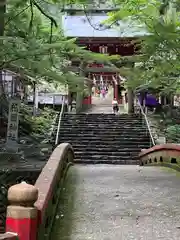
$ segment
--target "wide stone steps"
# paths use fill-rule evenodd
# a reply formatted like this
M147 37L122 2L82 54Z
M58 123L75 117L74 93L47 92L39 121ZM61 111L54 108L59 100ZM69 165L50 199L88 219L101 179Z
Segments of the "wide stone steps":
M138 164L138 155L141 149L148 148L150 147L150 138L148 134L146 126L144 125L141 117L134 115L122 115L118 116L113 114L80 114L76 115L67 115L62 118L62 122L60 131L59 140L61 142L66 142L71 143L73 147L75 152L75 163L91 163L134 164Z

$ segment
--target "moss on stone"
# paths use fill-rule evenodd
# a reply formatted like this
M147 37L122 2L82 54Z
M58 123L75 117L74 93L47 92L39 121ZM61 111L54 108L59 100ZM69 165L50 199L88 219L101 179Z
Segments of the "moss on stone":
M49 239L56 240L65 239L71 235L71 230L73 225L72 220L72 214L75 202L77 176L76 171L73 167L70 167L67 174L66 178L64 182L62 194L61 194L55 218L55 220L52 231L51 238Z

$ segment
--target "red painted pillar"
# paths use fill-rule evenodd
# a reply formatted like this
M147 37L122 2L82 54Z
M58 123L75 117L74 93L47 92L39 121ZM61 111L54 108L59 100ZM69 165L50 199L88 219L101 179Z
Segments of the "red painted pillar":
M34 206L34 204L37 200L38 196L38 190L32 185L26 184L25 182L21 182L23 183L17 184L9 188L8 193L8 200L10 204L7 208L6 227L6 232L16 233L18 237L18 240L36 240L37 238L37 229L38 223L37 210Z
M114 86L114 98L116 98L118 102L118 86L116 83Z
M89 105L93 104L92 103L92 96L90 94L89 99Z

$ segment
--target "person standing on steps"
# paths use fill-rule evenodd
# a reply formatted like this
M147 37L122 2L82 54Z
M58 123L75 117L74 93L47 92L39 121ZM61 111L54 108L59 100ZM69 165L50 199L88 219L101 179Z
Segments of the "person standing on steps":
M76 112L76 101L74 99L71 104L71 112Z
M112 102L113 113L115 114L119 112L119 108L117 99L115 97Z
M101 91L101 95L103 99L105 99L106 93L106 92L105 88L102 88Z

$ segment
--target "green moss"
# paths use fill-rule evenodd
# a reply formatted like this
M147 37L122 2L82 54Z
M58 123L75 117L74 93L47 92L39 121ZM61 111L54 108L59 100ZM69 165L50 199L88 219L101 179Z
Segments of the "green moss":
M148 166L157 166L162 168L160 169L167 171L167 172L176 173L176 175L180 177L180 164L173 164L169 162L159 163L160 162L156 163L148 164Z
M169 164L165 166L161 166L161 169L164 171L171 173L175 173L176 175L176 176L180 177L180 166L176 164L170 164L169 162Z
M49 239L54 240L67 239L71 235L71 231L73 226L72 217L72 213L74 208L76 192L76 186L77 176L74 167L70 168L67 174L66 178L64 182L63 191L60 197L59 202L52 231L51 238Z

